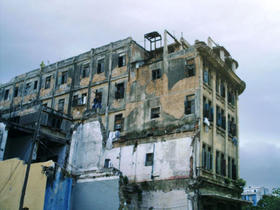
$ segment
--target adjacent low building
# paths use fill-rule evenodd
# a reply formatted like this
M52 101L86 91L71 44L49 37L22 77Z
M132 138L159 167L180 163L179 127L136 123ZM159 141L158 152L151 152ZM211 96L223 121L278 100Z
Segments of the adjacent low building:
M177 39L165 30L163 37L157 32L145 33L145 46L141 46L130 37L89 51L73 57L32 71L16 77L9 82L0 86L0 112L5 134L1 143L2 152L0 156L4 159L15 157L25 158L22 154L31 143L29 134L33 132L36 123L40 122L39 149L33 151L37 161L50 159L62 166L68 176L73 177L72 198L72 206L75 210L81 201L86 209L93 205L90 197L80 196L80 192L91 192L96 194L96 188L113 187L112 195L105 198L103 202L113 203L116 208L145 209L240 209L243 202L241 198L242 187L239 182L239 129L238 98L245 88L245 83L236 74L238 63L223 46L218 45L209 37L207 43L197 40L192 46L183 37ZM167 44L167 38L174 40L171 44ZM21 122L28 122L24 129ZM26 139L23 144L21 140L25 135ZM24 133L18 135L17 129ZM42 111L44 116L37 117ZM15 149L18 144L24 145Z
M249 187L244 188L244 190L242 194L242 199L245 200L252 202L253 206L256 206L259 200L261 200L264 195L269 195L269 189L264 187L253 187L249 186Z

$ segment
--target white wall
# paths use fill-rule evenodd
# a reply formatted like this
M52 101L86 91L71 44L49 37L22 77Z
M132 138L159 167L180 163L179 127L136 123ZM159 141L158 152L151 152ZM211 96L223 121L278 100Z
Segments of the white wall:
M170 140L162 142L139 144L136 148L132 145L119 148L115 148L109 151L107 151L102 159L105 160L106 158L111 160L112 167L119 169L121 172L131 180L138 182L151 180L151 175L155 176L154 180L170 179L181 178L185 178L189 177L190 167L190 160L192 148L190 144L191 144L191 138L185 138ZM154 166L145 166L146 153L153 153L154 149Z

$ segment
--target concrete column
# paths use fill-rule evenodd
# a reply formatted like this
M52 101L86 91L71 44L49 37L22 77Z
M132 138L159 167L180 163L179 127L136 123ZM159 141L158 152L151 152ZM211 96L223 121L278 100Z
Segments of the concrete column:
M227 103L228 99L228 87L226 82L225 85L225 121L226 119L225 126L225 146L224 144L225 148L225 153L224 151L225 157L226 167L225 172L226 170L226 176L228 176L228 170L227 172L228 167L227 167L229 163L228 162L228 128L229 130L228 125L228 101Z
M53 109L54 109L55 103L54 102L54 98L56 90L58 86L58 61L56 64L56 71L54 79L55 80L54 85L52 91L51 107Z
M212 142L213 158L213 171L215 175L213 176L216 176L216 149L215 145L216 139L216 107L216 78L216 73L217 72L213 73L212 84L212 98L213 114L213 118L212 135Z
M239 151L239 144L240 140L239 135L239 115L238 111L239 113L238 100L238 91L236 91L235 96L235 111L236 117L235 115L236 119L236 135L237 139L236 152L236 162L237 168L236 166L237 170L237 178L241 177L240 176L240 168Z
M110 102L109 104L111 84L112 68L112 44L111 42L109 49L109 65L108 74L109 72L108 77L108 88L107 101L105 117L106 121L106 135L108 135L109 129L109 106Z
M94 56L94 49L91 49L90 60L90 78L88 86L88 92L87 96L88 94L87 101L87 110L91 109L90 104L91 92L91 88L93 76L93 70L94 66L93 62Z

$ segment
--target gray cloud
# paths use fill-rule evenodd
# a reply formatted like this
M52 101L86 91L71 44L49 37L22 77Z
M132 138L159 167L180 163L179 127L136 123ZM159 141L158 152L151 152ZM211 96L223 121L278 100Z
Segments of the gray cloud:
M178 37L183 32L184 36L189 42L193 43L195 39L206 40L209 35L220 44L225 46L231 53L233 57L239 61L240 66L237 73L247 84L245 92L240 96L239 105L240 109L241 175L246 178L248 182L257 185L280 185L279 178L279 167L275 164L280 161L278 145L280 141L278 131L280 113L278 108L280 103L279 82L280 73L279 69L280 47L279 41L280 33L280 4L278 0L272 1L252 0L244 1L238 0L220 1L160 0L150 1L146 0L140 1L121 0L117 1L95 1L89 0L81 1L67 0L69 1L55 0L42 1L38 0L19 1L15 0L2 0L0 6L0 83L6 82L14 76L39 67L42 60L53 62L73 56L104 44L131 36L142 45L143 43L143 35L148 32L156 30L160 32L167 29Z

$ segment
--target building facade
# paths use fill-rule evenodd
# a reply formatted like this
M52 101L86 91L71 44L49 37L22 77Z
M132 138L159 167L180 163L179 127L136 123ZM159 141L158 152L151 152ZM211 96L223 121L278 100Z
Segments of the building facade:
M145 47L140 46L130 37L89 51L80 55L46 66L16 77L10 82L0 86L0 108L2 121L7 124L21 120L24 116L34 112L34 107L39 106L50 110L56 120L59 115L61 120L46 121L46 128L51 134L65 139L60 151L54 145L51 150L57 151L55 161L59 161L75 177L94 179L97 171L109 168L117 170L127 181L120 187L122 198L121 206L136 209L154 209L158 208L177 209L241 209L241 190L238 183L239 175L239 135L238 98L245 88L245 83L235 74L238 64L224 47L218 45L209 37L207 43L197 40L192 46L183 37L179 40L172 36L169 32L165 31L163 37L156 31L145 35ZM1 144L3 160L12 157L9 146L15 137L9 135L14 127L10 125L6 129L8 134ZM61 137L62 125L65 120L64 129L69 128ZM166 43L168 38L175 41L170 44ZM146 47L147 42L151 47Z
M261 200L264 195L269 195L269 191L268 188L262 187L253 187L249 186L249 187L244 188L244 190L242 194L242 199L252 202L253 206L256 206L259 200Z

